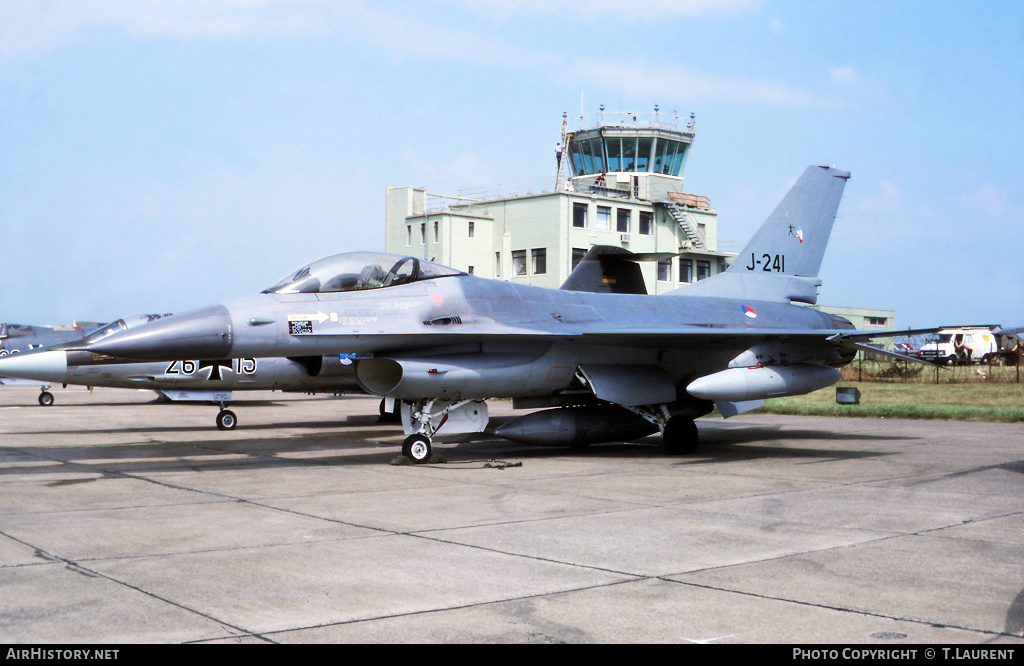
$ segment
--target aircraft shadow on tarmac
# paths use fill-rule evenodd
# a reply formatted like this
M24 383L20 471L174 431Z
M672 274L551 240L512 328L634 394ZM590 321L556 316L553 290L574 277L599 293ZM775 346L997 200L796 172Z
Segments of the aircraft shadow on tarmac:
M214 471L221 469L327 465L334 466L353 466L389 463L399 454L402 431L399 425L380 421L376 415L349 416L345 421L288 422L242 426L233 433L266 434L284 428L314 431L300 434L178 441L160 441L161 433L209 432L213 426L139 426L74 431L79 436L143 432L153 441L95 446L11 447L0 453L0 473L26 473L25 459L40 460L39 473L63 471L54 468L53 461L67 462L69 475L90 472L113 474L175 471ZM523 460L550 458L627 459L632 458L665 459L682 466L787 458L850 460L892 455L893 451L858 448L856 442L911 440L915 437L855 433L838 433L825 429L785 430L775 424L721 426L710 424L701 427L701 446L695 454L682 456L666 452L658 434L634 442L611 442L579 448L520 444L494 437L488 433L509 418L498 417L482 435L453 437L437 448L443 462L464 463L502 456ZM776 440L806 440L850 442L851 446L838 449L808 446L772 445ZM36 431L27 434L69 436L68 431ZM224 460L225 454L239 457ZM8 468L6 460L17 463Z

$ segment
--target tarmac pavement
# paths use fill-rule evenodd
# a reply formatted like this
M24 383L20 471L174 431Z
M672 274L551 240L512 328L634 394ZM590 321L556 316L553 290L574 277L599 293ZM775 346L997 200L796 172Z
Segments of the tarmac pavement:
M236 642L241 643L391 642L528 643L854 643L901 647L913 644L1020 644L1024 618L1024 425L746 415L698 420L703 444L693 456L669 456L657 437L578 450L517 445L486 435L467 442L434 445L446 462L418 466L394 464L404 437L399 426L377 423L378 398L236 392L239 428L225 433L214 428L215 406L154 403L151 391L55 389L56 405L40 408L34 387L2 387L0 391L0 643ZM493 426L513 416L510 402L489 403Z

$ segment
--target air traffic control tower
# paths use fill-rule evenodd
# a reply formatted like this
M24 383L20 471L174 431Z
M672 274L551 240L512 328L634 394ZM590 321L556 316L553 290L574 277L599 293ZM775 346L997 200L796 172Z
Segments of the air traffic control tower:
M707 197L683 192L684 172L694 137L694 117L682 118L657 111L646 119L633 112L605 112L603 106L595 119L578 118L579 129L569 130L569 119L564 114L553 174L543 182L524 183L496 191L464 191L457 195L434 194L418 187L388 187L386 250L425 258L478 275L557 289L592 245L620 246L635 253L662 253L676 256L641 265L649 294L668 291L723 271L734 255L719 249L716 214Z

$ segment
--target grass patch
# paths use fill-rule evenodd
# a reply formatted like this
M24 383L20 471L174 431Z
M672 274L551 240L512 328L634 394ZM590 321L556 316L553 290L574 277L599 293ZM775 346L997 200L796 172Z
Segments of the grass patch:
M765 405L753 413L764 413L817 416L1006 422L1024 422L1024 384L993 384L939 385L905 383L894 384L848 381L841 381L837 386L855 386L861 391L860 405L840 405L835 402L835 386L820 390L807 395L765 400Z

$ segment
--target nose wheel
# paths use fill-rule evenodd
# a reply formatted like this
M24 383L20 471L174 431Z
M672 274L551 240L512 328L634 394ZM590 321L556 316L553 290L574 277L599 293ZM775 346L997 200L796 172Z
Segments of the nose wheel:
M49 388L48 386L43 388L43 389L38 397L38 401L40 405L45 407L52 406L55 401L54 395L45 389Z
M237 425L237 416L231 411L223 408L218 414L216 418L216 424L218 429L223 430L233 430Z
M421 464L429 461L432 452L430 439L426 435L419 433L411 435L404 440L402 450L403 454L414 463Z

